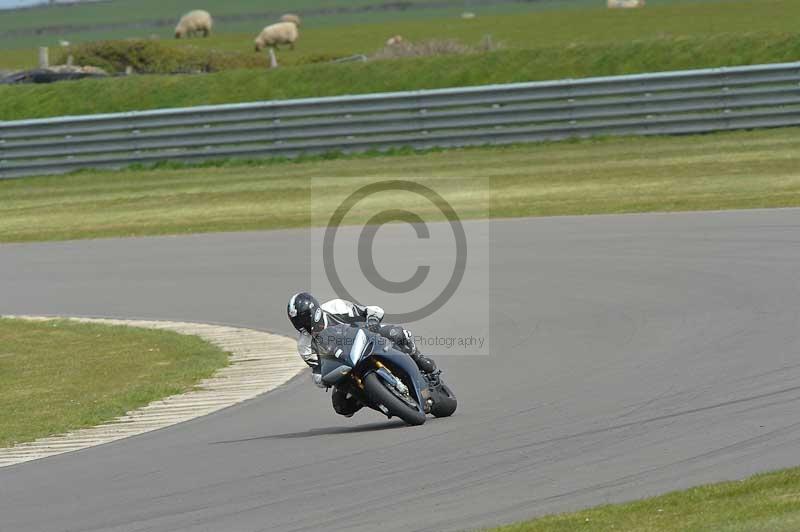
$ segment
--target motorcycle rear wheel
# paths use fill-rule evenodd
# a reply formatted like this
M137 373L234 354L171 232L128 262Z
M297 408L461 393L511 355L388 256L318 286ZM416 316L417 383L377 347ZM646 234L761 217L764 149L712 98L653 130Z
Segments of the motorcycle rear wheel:
M367 393L374 403L382 405L388 409L390 414L400 418L408 424L414 426L421 425L425 422L426 418L425 414L407 404L388 389L381 378L376 373L371 373L364 378L364 387Z
M449 417L454 413L457 407L457 400L455 395L447 385L442 383L437 387L436 394L436 400L431 408L431 414L438 418L441 417Z

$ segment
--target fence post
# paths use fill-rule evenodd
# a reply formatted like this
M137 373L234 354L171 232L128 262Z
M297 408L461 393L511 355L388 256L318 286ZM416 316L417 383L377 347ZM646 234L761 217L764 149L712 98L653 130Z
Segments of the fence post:
M49 68L49 51L48 47L39 47L39 68Z

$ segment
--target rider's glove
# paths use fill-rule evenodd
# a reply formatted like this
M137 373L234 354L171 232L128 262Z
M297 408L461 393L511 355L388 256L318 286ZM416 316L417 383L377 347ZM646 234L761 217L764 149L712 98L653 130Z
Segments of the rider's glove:
M380 329L380 321L377 317L373 316L369 316L366 321L368 329L374 333L378 333Z
M317 387L325 389L329 387L323 382L322 381L322 376L321 374L316 372L312 372L312 380Z
M409 350L410 350L410 354L414 354L418 353L414 338L411 332L407 330L403 330L404 335L405 343Z

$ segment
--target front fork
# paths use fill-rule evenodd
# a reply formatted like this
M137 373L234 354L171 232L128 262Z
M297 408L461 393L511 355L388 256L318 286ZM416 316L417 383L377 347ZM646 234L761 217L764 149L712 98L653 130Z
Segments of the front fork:
M419 405L419 400L413 398L408 387L402 380L397 377L382 363L378 360L373 360L371 370L379 375L383 380L391 385L402 394L407 396ZM429 386L420 390L424 412L429 413L433 403L431 396L430 388ZM356 384L363 392L364 388L362 379L354 372L353 377ZM436 380L438 384L438 375L441 371L436 371ZM426 376L426 381L431 382Z

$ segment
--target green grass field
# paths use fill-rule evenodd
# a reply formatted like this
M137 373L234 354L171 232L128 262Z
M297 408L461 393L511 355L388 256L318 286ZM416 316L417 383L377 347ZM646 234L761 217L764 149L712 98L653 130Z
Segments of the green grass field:
M379 23L398 24L432 19L457 18L466 10L476 13L479 17L503 13L525 13L567 9L604 8L604 0L544 0L522 3L511 0L497 0L493 2L474 2L470 0L438 0L434 6L424 0L404 0L401 7L391 0L272 0L268 2L257 0L229 0L204 7L193 0L174 0L167 2L152 0L115 0L106 2L8 11L0 11L0 49L16 49L57 44L59 40L78 42L101 39L158 36L162 38L172 38L172 30L180 15L192 9L206 7L215 17L217 30L222 33L243 32L249 36L284 12L300 13L304 15L304 28L313 29ZM731 0L651 0L648 6L655 7L677 3L719 2ZM111 29L108 24L137 23L139 27Z
M800 529L800 467L755 476L745 480L708 485L629 503L603 506L578 512L551 516L531 521L494 529L489 532L605 532L609 531L622 532L794 532Z
M296 51L280 50L279 57L285 68L272 71L251 66L266 61L266 54L256 55L251 42L261 22L249 33L220 32L208 39L158 41L168 48L211 50L229 54L230 66L249 69L200 75L144 76L60 83L47 86L0 86L0 120L284 98L551 79L638 72L800 60L800 34L795 20L800 20L800 2L793 0L764 0L760 2L701 2L654 5L640 10L608 10L603 8L559 9L481 16L467 21L457 17L429 18L351 25L304 27ZM500 51L462 56L444 56L375 61L364 64L318 64L332 58L361 53L372 54L381 48L386 38L398 32L413 41L435 38L451 38L473 45L488 35L504 46ZM36 55L33 50L3 52L0 56L0 67L32 62Z
M604 1L581 9L562 9L543 11L532 9L511 14L488 14L464 21L459 17L394 20L388 22L301 29L301 40L298 44L297 56L326 52L342 55L369 53L382 46L388 37L399 33L411 41L434 38L453 38L472 44L488 33L511 49L523 49L555 47L584 43L601 44L670 37L712 36L722 34L741 34L763 32L799 32L796 21L800 16L800 3L795 0L761 0L763 1L680 2L649 6L636 10L610 10L603 7ZM208 39L169 41L177 46L205 46L228 50L251 51L252 40L260 29L258 24L250 32L223 32ZM287 52L286 62L293 60Z
M664 138L622 138L385 156L367 156L285 162L260 161L249 164L104 172L84 172L72 175L0 181L0 242L11 242L283 228L309 226L309 193L312 178L328 178L324 191L334 203L347 192L340 184L395 177L421 179L444 195L464 218L484 216L487 199L491 216L503 217L800 206L800 129L778 130ZM408 207L433 210L426 202Z
M318 25L312 16L306 19L301 30L301 37L296 52L281 54L281 61L288 65L306 62L318 54L344 56L359 53L369 54L381 47L388 37L399 33L411 40L438 38L453 38L472 44L488 33L511 49L527 49L545 47L559 47L577 43L616 43L645 39L767 32L798 32L796 20L800 19L800 2L793 0L764 0L753 2L739 0L711 2L674 2L652 5L640 10L607 10L601 2L593 3L581 2L582 9L554 9L543 11L532 8L529 4L510 4L516 11L506 14L498 5L474 19L463 20L454 13L450 16L426 13L424 17L406 18L394 16L386 20L345 20L335 24ZM270 20L246 22L250 27L226 27L222 23L209 39L171 40L172 27L161 28L159 36L172 46L198 46L252 54L252 40ZM4 42L0 38L0 68L34 66L37 57L33 44L22 45L15 41ZM89 40L116 38L148 38L154 32L147 30L92 35ZM34 44L58 47L59 37L42 39ZM122 3L112 2L97 5L92 8L110 7ZM0 29L4 15L0 12ZM12 15L11 20L23 15Z
M62 320L35 322L13 319L0 319L0 448L7 446L102 423L160 398L183 392L227 363L227 355L219 349L195 337L182 335L173 332L79 323Z
M37 85L0 86L0 120L44 117L278 99L447 87L604 75L718 66L724 56L728 65L788 61L800 57L800 34L751 34L742 36L724 35L706 38L660 39L601 46L588 45L530 50L512 50L454 57L447 56L384 60L364 63L307 65L270 71L238 70L202 75L138 76Z

